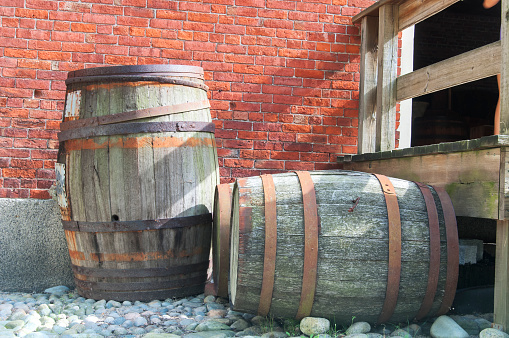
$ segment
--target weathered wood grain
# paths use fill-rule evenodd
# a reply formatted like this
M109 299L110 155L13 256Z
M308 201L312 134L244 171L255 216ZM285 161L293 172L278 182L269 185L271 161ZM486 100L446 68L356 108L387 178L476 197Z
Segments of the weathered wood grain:
M501 43L498 41L490 44L431 65L401 76L397 80L397 100L400 101L411 98L420 96L488 77L493 76L500 73L501 51Z
M68 187L73 221L94 222L115 222L164 219L207 214L211 212L214 188L219 181L217 153L213 134L206 132L165 132L91 137L87 139L72 139L65 142L65 155L68 159ZM96 298L109 296L121 299L144 299L165 298L202 292L206 276L210 249L211 222L183 228L167 229L148 229L144 231L108 231L90 232L70 231L66 232L73 264L80 267L109 271L130 270L164 268L172 269L182 267L183 271L163 276L151 276L148 271L143 277L107 277L96 277L92 274L75 274L78 288L83 295ZM136 110L207 100L207 93L201 88L148 81L140 82L115 81L99 82L89 78L90 82L69 84L68 93L82 93L75 115L82 119L110 115ZM209 107L197 110L140 119L135 123L183 121L211 122ZM185 78L203 84L203 73L195 78ZM204 267L196 271L196 265Z
M500 148L485 149L418 156L389 158L370 161L350 162L344 165L345 169L349 169L382 174L403 179L421 182L435 186L445 188L452 200L456 215L463 216L495 219L499 219L500 153Z
M358 154L375 152L376 119L377 99L377 71L378 33L378 18L367 16L362 19L361 32L362 36L361 41L360 88L359 98L359 129Z
M398 6L390 4L379 7L378 51L377 56L378 60L377 91L376 123L375 151L383 151L395 149L396 111L396 86L397 70L398 48Z
M376 321L383 305L387 286L388 268L388 235L387 212L379 181L372 175L363 172L337 171L311 172L316 192L320 222L318 250L317 287L311 315L323 316L336 320L350 322L353 311L359 320ZM257 312L263 276L265 234L263 194L260 177L244 178L235 185L233 193L230 268L230 298L235 309L240 311ZM276 189L277 213L277 242L275 280L270 312L273 316L294 317L299 304L303 273L304 233L303 208L299 180L294 173L272 175ZM426 290L429 267L429 231L426 207L419 188L412 182L391 178L397 194L401 215L402 239L401 276L398 302L391 321L412 320L419 309ZM440 270L438 290L434 300L431 315L439 309L444 295L447 270L447 247L444 217L440 221ZM359 196L360 200L352 212L353 198ZM437 198L435 202L439 216L443 213Z

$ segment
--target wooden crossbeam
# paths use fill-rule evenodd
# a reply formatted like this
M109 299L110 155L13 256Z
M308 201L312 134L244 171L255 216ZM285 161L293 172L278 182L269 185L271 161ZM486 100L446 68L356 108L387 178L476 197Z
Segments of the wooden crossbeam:
M431 93L466 83L492 76L500 73L501 55L501 42L499 41L459 55L404 75L397 79L397 100L399 101Z

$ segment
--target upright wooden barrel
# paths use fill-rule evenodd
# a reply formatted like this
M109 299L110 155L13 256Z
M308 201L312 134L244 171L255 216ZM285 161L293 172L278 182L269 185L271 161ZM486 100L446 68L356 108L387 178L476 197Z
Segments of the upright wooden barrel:
M352 315L358 320L374 323L399 322L446 313L453 302L457 281L459 257L458 238L455 217L451 202L444 190L404 180L358 172L336 171L299 172L238 179L233 189L230 270L230 299L234 310L283 317L301 318L307 316L327 317L339 323L351 323Z
M96 68L70 72L68 78L64 118L59 136L60 148L57 170L59 201L77 289L82 296L98 299L137 300L162 299L175 296L185 296L203 292L209 261L212 218L211 214L214 190L218 182L218 163L207 92L201 68L188 66L149 65Z

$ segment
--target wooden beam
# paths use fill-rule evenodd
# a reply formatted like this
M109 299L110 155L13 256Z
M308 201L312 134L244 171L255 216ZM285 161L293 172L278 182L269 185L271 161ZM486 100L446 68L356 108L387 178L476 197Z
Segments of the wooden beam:
M373 173L377 173L406 180L420 182L444 188L451 198L457 216L484 218L497 220L499 216L499 208L500 148L487 149L441 154L432 154L421 156L390 158L357 162L343 162L344 169Z
M508 19L509 11L509 0L502 0L502 7L501 11L502 15L501 21L502 25L501 40L502 49L500 73L501 71L500 105L500 133L505 135L509 134L509 49L509 32L508 25L509 17Z
M378 18L366 16L362 19L361 30L362 37L361 42L360 84L359 115L358 152L359 154L375 152L376 118L377 82L377 66L378 36Z
M494 305L494 322L498 327L504 331L507 331L509 326L509 294L507 291L509 284L509 275L508 271L509 261L509 221L497 221L496 246L495 271Z
M399 5L399 29L402 30L408 27L416 24L434 15L460 0L385 0L381 0L351 18L353 23L361 22L362 18L369 16L379 17L379 8L380 8L386 5Z
M418 23L436 14L450 6L460 0L407 0L400 3L399 8L399 29L402 30Z
M462 84L493 76L500 72L501 56L501 43L498 41L493 43L459 55L404 75L397 79L397 100L399 101L431 93Z
M361 19L367 16L373 16L378 17L379 13L378 12L379 8L387 4L394 4L399 2L401 0L379 0L372 5L367 8L356 15L352 18L352 23L356 23L361 21Z
M379 7L378 55L377 53L378 63L376 122L376 140L375 151L383 151L395 149L396 104L396 87L397 69L398 47L398 24L397 20L398 12L398 6L390 4Z

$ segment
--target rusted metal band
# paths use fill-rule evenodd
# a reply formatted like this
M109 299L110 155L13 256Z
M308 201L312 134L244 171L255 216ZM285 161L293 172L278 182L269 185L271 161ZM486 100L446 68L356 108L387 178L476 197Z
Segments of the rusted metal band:
M385 175L373 174L379 180L385 198L388 215L389 254L387 287L385 299L382 310L377 322L382 323L388 321L393 314L396 307L399 291L401 272L401 223L399 207L395 190L390 180Z
M159 83L179 85L196 88L201 90L208 91L209 88L204 83L174 78L162 76L138 75L113 75L109 76L93 76L79 77L69 78L64 82L68 85L75 83L85 83L96 82L100 83L111 82L155 82Z
M60 142L73 139L80 139L94 137L119 135L143 133L181 132L202 132L215 133L215 125L211 122L185 121L174 121L172 122L154 122L132 123L123 123L107 125L103 125L92 127L86 127L63 131L58 134L58 138Z
M304 216L305 238L303 274L301 296L298 310L296 316L297 319L301 319L310 315L314 301L316 286L317 275L318 253L319 220L317 210L316 195L313 181L309 172L303 171L296 171L300 182L302 192Z
M84 232L117 232L153 230L188 227L201 224L210 225L212 224L212 215L209 213L205 214L182 217L178 217L167 219L151 220L129 221L94 222L74 221L62 221L63 228L66 230Z
M276 201L276 196L275 187L272 175L261 175L262 182L264 193L265 223L265 235L264 256L263 277L258 310L258 315L262 316L266 316L269 312L271 304L274 283L277 240L277 224Z
M207 260L202 262L192 264L176 266L152 268L119 269L96 268L84 267L72 264L71 266L74 273L79 275L83 275L88 277L107 278L134 278L157 277L162 277L199 272L205 272L209 265L209 261Z
M199 294L204 292L205 283L201 283L201 284L189 286L184 286L172 289L154 290L120 291L101 291L82 289L78 287L77 290L80 295L86 298L99 300L100 299L108 299L122 301L128 300L149 302L155 299L179 298Z
M178 288L185 286L188 286L206 283L207 273L202 274L202 275L190 278L172 279L162 281L142 282L144 281L132 282L101 282L87 281L76 278L74 279L77 287L81 288L82 290L105 291L127 291L136 292L142 290L160 290Z
M219 224L215 224L214 226L219 226L219 248L216 248L216 255L219 255L219 271L216 271L214 281L215 286L216 284L216 295L224 298L228 298L228 274L230 269L229 267L230 251L231 203L231 184L219 184L217 187L217 196L218 210L214 211L219 213Z
M83 69L72 71L68 73L68 78L99 76L126 75L145 75L152 74L160 76L169 76L193 78L204 79L204 72L202 67L186 65L175 65L171 64L167 65L157 64L151 65L134 65L118 66L96 67Z
M427 289L419 310L415 318L416 320L420 320L429 314L433 304L437 289L440 270L440 235L438 214L433 196L429 187L428 186L418 182L414 182L419 187L425 202L428 217L429 235L429 268Z
M442 207L445 222L447 245L447 270L445 292L441 306L436 315L442 315L448 312L453 302L455 296L459 271L459 242L456 218L452 202L446 191L442 188L434 187L435 191L436 191Z
M130 111L110 115L100 116L90 118L74 120L62 122L60 125L60 130L65 131L78 128L91 127L102 125L125 122L140 119L162 116L210 108L210 104L208 100L191 102L180 104L156 107Z

